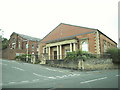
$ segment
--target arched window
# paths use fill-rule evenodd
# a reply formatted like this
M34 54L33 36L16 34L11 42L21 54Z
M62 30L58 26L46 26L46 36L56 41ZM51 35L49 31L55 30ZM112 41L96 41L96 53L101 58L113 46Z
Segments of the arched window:
M21 49L21 45L19 44L21 44L19 40L18 48Z
M106 41L104 39L103 43L104 41L104 52L106 52L107 48Z
M87 40L83 40L82 42L81 40L81 47L82 51L88 51L88 41Z
M16 47L16 39L14 37L12 40L12 49L15 49Z

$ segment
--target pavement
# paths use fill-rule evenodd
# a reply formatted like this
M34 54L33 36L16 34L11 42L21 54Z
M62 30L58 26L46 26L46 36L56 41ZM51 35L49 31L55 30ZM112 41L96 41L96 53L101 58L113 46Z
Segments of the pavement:
M0 60L0 66L2 66L2 83L0 83L1 86L2 84L2 88L47 88L50 90L52 90L58 88L118 88L118 81L120 74L119 74L117 69L113 70L105 70L87 71L79 71L75 70L71 71L70 69L66 69L50 67L37 64L33 64L21 62L13 60Z

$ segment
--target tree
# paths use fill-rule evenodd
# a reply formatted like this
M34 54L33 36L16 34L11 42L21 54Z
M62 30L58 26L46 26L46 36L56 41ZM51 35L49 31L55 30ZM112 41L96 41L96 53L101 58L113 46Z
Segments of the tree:
M6 49L8 45L8 39L6 38L2 38L2 49Z
M107 49L107 52L105 53L110 54L110 58L111 58L113 63L118 64L120 64L120 49L118 48L111 48Z

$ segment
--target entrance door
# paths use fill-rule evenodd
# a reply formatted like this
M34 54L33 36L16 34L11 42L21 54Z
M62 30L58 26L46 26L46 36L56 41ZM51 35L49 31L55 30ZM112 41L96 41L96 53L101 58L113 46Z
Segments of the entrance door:
M57 51L54 51L54 59L57 59Z

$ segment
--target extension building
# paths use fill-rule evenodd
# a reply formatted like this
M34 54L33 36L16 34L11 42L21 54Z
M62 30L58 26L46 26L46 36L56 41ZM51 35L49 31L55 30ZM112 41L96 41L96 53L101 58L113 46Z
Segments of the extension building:
M38 55L39 49L38 48L40 39L38 38L33 37L26 35L21 34L13 32L10 37L9 42L9 47L8 45L7 49L3 50L2 56L4 57L2 58L11 59L15 59L16 56L19 56L23 54L27 54Z

